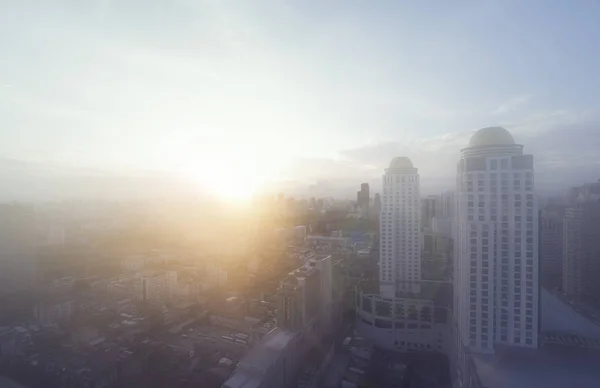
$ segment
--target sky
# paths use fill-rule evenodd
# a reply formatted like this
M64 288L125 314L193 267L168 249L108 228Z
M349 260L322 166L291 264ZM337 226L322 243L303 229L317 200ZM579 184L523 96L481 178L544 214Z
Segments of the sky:
M361 180L376 183L393 156L409 156L421 172L423 185L433 190L452 183L459 152L475 129L499 124L510 130L518 143L535 156L540 185L574 184L598 179L600 163L600 76L600 23L600 1L567 2L559 0L499 1L483 0L402 2L398 1L236 0L31 0L0 3L0 158L68 168L97 169L121 173L143 171L178 174L224 192L276 181L326 187L358 186Z

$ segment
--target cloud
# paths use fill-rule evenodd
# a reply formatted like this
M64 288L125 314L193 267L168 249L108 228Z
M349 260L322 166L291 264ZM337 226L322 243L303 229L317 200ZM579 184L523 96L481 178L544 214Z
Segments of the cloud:
M380 178L392 158L398 156L409 156L422 177L421 184L423 193L434 193L454 187L456 168L460 155L460 150L466 146L474 131L464 131L401 142L383 142L339 151L340 159L327 158L317 159L305 158L295 160L294 173L302 176L303 184L327 179L327 187L352 199L356 189L361 182L370 182L375 193L380 187ZM543 193L548 190L555 191L587 181L594 181L600 178L600 155L597 151L600 147L600 120L577 124L555 124L540 132L511 130L515 135L517 142L524 145L524 152L533 154L535 159L536 173L536 184Z
M530 94L525 94L513 98L499 105L491 114L496 115L506 114L515 111L516 109L521 108L528 103L529 103L533 96Z

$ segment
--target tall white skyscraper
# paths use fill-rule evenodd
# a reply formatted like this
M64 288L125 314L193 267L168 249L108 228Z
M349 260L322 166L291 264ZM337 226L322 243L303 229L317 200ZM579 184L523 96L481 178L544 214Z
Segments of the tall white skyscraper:
M516 144L508 131L500 127L482 128L473 135L467 148L462 150L457 173L457 226L455 248L455 310L454 323L458 331L459 346L468 348L473 353L493 353L498 344L525 347L538 347L538 207L534 191L533 156L523 154L523 146Z
M399 292L407 292L418 293L421 275L420 258L420 199L418 170L414 167L410 159L406 157L395 157L383 176L383 189L382 208L380 218L380 294L386 298L392 298Z

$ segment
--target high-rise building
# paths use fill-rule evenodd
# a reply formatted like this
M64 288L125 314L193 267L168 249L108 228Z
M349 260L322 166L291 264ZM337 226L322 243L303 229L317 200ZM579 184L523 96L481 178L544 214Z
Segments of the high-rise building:
M452 228L452 220L449 218L443 218L433 217L431 224L431 231L451 238L453 233Z
M0 205L0 296L11 294L33 289L36 284L37 278L36 245L36 216L33 208L22 205Z
M317 337L327 333L331 325L332 287L332 272L331 255L318 255L307 258L301 267L291 272L280 282L278 292L278 325L281 329L293 331L301 331L305 329L314 321L319 321L320 333L314 333Z
M439 210L439 199L435 196L428 196L428 197L421 199L421 227L424 229L430 229L432 225L432 221L435 216L436 218L436 210Z
M550 289L562 288L563 256L563 227L564 207L553 205L547 205L544 209L540 211L540 250L539 254L540 270L540 281L543 286Z
M380 292L383 297L393 298L399 292L407 292L418 293L421 276L420 249L420 212L419 173L408 157L396 157L391 162L383 177L383 191L382 212L380 218Z
M234 371L222 386L224 388L258 387L292 387L300 369L305 362L309 350L322 348L324 339L327 335L332 316L332 274L331 255L315 255L305 259L301 267L289 273L279 284L277 296L277 327L262 337L238 363Z
M364 217L368 217L370 201L370 191L368 183L361 183L361 190L357 192L357 205L362 216Z
M374 213L374 214L379 215L381 212L382 205L380 193L376 193L374 199L373 207Z
M445 191L441 193L440 198L440 215L436 214L436 217L453 219L455 216L455 195L454 191L448 190L450 191Z
M598 280L600 275L600 241L600 201L588 199L584 202L580 202L566 208L563 226L563 291L571 297L584 298L589 301L600 303L600 284Z
M454 324L457 330L458 347L469 349L471 353L494 353L496 345L506 345L535 348L538 344L538 209L534 188L533 155L523 154L523 146L516 144L509 132L502 127L489 127L477 131L472 137L467 147L461 150L461 157L457 171L457 239L455 243L455 299Z

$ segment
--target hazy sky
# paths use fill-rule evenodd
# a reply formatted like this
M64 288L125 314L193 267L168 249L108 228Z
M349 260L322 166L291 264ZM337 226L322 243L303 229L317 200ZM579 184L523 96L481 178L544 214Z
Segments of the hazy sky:
M208 182L223 173L245 176L256 174L262 179L315 180L376 178L392 156L409 155L426 178L452 180L455 161L473 129L493 125L505 125L536 159L541 178L551 171L555 179L595 179L600 164L600 55L600 2L592 0L425 1L209 0L28 0L0 2L0 157L62 165L119 170L156 170L185 172Z

